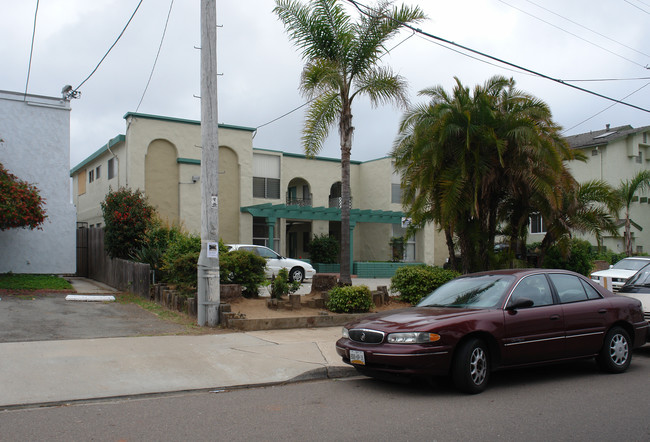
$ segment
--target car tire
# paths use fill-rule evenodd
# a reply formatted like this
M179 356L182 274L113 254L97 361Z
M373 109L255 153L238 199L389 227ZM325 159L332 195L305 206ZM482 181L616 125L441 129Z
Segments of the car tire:
M480 393L486 389L490 374L490 362L489 353L486 345L481 339L475 338L471 338L462 342L456 352L452 365L452 378L453 382L458 389L466 393L473 394Z
M293 267L289 273L289 277L290 281L297 281L302 283L305 275L303 269L298 267Z
M601 370L611 373L621 373L627 370L631 362L632 354L629 335L626 330L620 327L613 327L606 335L603 345L599 354L596 358L596 360Z

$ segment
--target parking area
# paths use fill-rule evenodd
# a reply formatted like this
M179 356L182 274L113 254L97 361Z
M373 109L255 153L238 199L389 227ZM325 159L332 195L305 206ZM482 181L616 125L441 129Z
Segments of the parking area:
M134 304L121 304L113 302L66 301L66 294L55 293L30 296L26 295L0 295L0 343L15 342L118 337L155 335L180 333L185 331L185 327L162 320Z

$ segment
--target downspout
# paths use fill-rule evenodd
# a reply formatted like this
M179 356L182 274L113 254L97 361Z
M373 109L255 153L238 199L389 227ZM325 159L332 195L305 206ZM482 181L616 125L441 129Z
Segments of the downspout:
M111 150L110 145L110 140L109 143L107 145L107 149L116 161L117 165L117 187L119 190L120 186L119 174L120 170L119 163L119 159L117 155Z

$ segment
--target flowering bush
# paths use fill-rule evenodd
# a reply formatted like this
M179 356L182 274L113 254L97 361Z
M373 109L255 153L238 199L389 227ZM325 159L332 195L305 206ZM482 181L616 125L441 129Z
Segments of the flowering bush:
M109 191L101 205L105 226L105 234L104 239L106 252L113 258L128 259L135 252L141 248L147 229L151 223L154 210L147 202L146 198L140 190L133 191L126 188L121 188L116 191Z
M44 205L46 201L40 195L36 186L21 180L7 171L0 162L0 231L12 228L28 227L31 229L40 229L46 217Z

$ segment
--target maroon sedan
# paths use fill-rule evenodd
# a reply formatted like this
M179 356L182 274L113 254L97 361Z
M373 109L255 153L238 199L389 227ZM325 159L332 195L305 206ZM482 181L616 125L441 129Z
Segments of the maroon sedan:
M581 358L595 357L602 370L615 373L623 372L630 366L633 349L645 344L648 327L639 301L614 294L581 275L564 270L516 269L466 275L445 284L426 297L415 307L365 316L343 327L343 337L336 342L338 355L365 375L379 377L386 374L414 376L451 375L456 386L466 393L479 393L486 388L491 371L501 368L522 366Z

